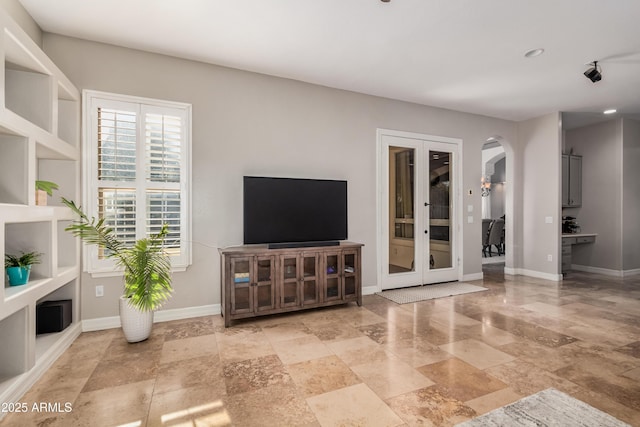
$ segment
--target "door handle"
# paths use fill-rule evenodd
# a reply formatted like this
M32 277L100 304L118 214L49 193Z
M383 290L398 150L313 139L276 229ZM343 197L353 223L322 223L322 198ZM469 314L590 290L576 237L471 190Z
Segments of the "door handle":
M424 233L427 234L428 234L428 230L425 230Z

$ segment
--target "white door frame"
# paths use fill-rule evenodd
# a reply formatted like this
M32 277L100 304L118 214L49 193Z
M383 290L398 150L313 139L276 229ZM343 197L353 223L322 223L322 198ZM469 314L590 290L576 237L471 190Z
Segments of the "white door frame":
M422 261L416 258L414 271L410 273L397 273L390 275L388 270L389 250L389 216L387 196L389 183L387 174L389 161L387 148L393 144L383 143L383 137L401 138L407 140L401 145L409 147L422 147L428 142L454 144L453 180L453 187L452 191L454 210L451 226L453 233L452 265L457 271L457 280L462 280L463 276L462 250L463 234L462 220L463 216L462 191L462 139L383 129L377 129L377 176L376 211L378 268L377 269L377 286L378 290L394 287L412 286L422 284L421 280L423 272ZM424 238L418 230L423 230L426 225L424 215L416 213L414 226L415 246L416 254L422 254L422 247L424 243ZM424 178L423 174L424 168L420 166L415 184L415 195L423 195ZM420 276L419 283L416 276ZM414 161L418 161L417 155Z

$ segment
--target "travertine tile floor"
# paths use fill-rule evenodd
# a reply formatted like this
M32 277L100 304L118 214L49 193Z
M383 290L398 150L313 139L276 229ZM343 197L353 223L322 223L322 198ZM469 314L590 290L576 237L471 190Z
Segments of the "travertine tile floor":
M286 426L305 425L394 426L401 425L450 426L552 386L633 425L640 426L640 277L620 279L574 272L560 284L531 278L503 276L499 266L486 266L484 284L490 291L399 306L378 296L365 296L363 307L351 305L240 322L225 330L221 317L215 316L156 324L151 338L143 343L127 344L119 330L84 333L24 397L22 402L71 402L72 412L59 414L45 413L9 414L0 426L97 426Z

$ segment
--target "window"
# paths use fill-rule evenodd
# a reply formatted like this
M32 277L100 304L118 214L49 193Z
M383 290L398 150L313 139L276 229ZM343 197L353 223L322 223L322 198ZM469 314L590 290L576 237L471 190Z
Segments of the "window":
M170 256L174 269L185 269L190 263L190 162L191 106L186 104L91 91L84 91L84 149L83 170L85 187L84 206L88 215L102 219L113 229L118 239L132 245L138 239L158 233L164 224L168 225L169 232L166 242L166 249ZM93 274L112 273L116 270L113 263L104 251L94 246L88 246L85 252L85 270Z

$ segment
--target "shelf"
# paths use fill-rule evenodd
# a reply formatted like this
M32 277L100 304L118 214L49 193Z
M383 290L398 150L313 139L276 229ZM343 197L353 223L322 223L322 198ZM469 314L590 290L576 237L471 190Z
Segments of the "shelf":
M24 38L19 36L13 32L9 28L5 28L4 46L5 54L5 61L16 65L14 66L20 69L43 74L52 74L52 71L47 68L33 53L33 49L29 49L25 44Z
M17 67L13 67L11 63L5 62L5 108L11 111L44 130L52 132L52 119L53 115L52 110L52 77L48 75L23 70Z
M45 287L46 285L52 281L52 278L36 279L30 278L28 283L24 285L10 286L5 283L5 302L9 302L23 296L28 293L33 293L37 292L39 288Z
M65 232L65 228L72 224L72 220L61 220L56 222L57 234L56 232L57 240L57 268L59 272L68 268L72 268L77 265L80 247L78 239L69 232Z
M24 285L14 286L5 286L5 303L11 303L15 302L24 304L25 302L17 301L21 299L38 300L55 291L65 285L75 277L79 272L78 266L71 266L58 269L58 273L55 277L36 279L30 279L28 283Z
M0 360L3 360L0 364L0 378L8 378L25 372L29 368L27 358L23 356L26 353L28 342L27 334L24 333L28 324L28 308L25 307L0 320L0 350Z
M73 213L68 207L54 206L30 206L11 204L4 204L0 203L0 222L9 223L26 223L42 221L61 220L70 220L74 219Z
M80 126L78 119L80 112L80 104L78 101L59 98L57 104L57 115L58 119L57 126L57 136L62 140L67 142L72 145L75 142L79 141Z
M67 343L72 342L75 337L80 334L80 323L74 320L69 326L62 331L57 333L44 334L36 336L35 349L35 359L36 363L41 362L51 356L47 353L53 352L58 352L63 350L67 347Z
M28 194L27 182L28 158L28 138L4 133L0 133L0 203L17 204L27 204Z
M61 196L76 201L80 193L80 92L39 47L4 10L0 7L0 54L4 67L0 79L0 259L6 254L33 251L42 253L41 263L33 265L29 282L19 286L9 286L5 280L0 292L0 390L0 402L18 401L22 396L80 333L79 312L80 288L80 242L64 230L74 218L73 212L59 202ZM36 303L47 299L71 299L73 322L65 331L36 337ZM48 200L49 206L35 206L35 180L45 180L57 183L60 187Z

